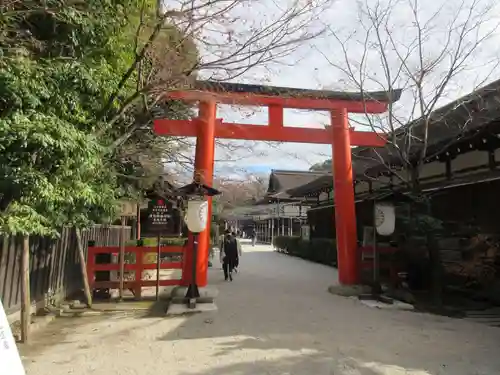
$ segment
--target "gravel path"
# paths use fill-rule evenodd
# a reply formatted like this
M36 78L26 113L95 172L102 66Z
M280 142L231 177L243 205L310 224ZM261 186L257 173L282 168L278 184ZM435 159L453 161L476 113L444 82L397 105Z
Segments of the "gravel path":
M500 375L500 329L463 321L410 312L372 309L362 305L356 300L330 295L325 290L336 277L336 270L273 252L270 247L245 245L239 272L232 283L222 281L222 271L214 268L210 277L211 283L219 286L218 312L178 318L130 315L57 320L46 332L37 335L32 346L23 349L28 375L125 375L129 374L146 375L361 375Z

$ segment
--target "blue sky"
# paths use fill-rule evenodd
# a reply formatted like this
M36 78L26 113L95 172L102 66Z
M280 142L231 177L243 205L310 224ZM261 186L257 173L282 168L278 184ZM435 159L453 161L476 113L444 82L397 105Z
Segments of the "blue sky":
M254 173L266 173L270 172L271 168L270 166L266 165L259 165L255 164L257 165L252 165L248 166L248 168L249 172Z

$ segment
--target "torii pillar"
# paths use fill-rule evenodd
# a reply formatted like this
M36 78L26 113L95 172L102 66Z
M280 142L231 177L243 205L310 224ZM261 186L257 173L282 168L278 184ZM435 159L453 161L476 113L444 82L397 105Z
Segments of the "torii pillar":
M350 129L348 119L348 114L345 108L331 110L331 128L333 140L332 145L332 169L334 180L335 215L337 256L337 261L339 269L339 283L348 285L357 284L359 277L359 258L357 248L357 235L354 192L351 152Z
M202 180L205 185L212 186L213 182L215 144L216 102L212 100L199 103L199 121L196 128L195 169L194 173ZM207 227L204 231L198 234L198 249L196 271L197 269L197 285L203 287L207 285L208 263L208 258L210 251L210 236L212 212L212 197L207 197L208 201L208 217L209 219ZM188 246L183 258L183 264L181 286L189 286L192 280L193 242L194 237L190 231L188 239Z
M358 132L349 126L348 113L384 113L387 109L388 103L399 99L401 91L369 93L343 93L239 84L197 81L193 90L185 91L176 91L169 93L169 98L199 103L199 117L191 120L154 120L154 130L159 135L182 136L196 137L195 172L204 179L205 184L212 185L213 181L215 138L326 144L332 144L332 165L334 184L336 234L339 282L344 285L357 284L360 276L351 152L351 146L382 147L387 143L382 136L373 132ZM262 106L268 107L269 115L268 126L231 123L224 123L216 117L217 103ZM283 124L283 108L293 108L329 111L331 115L331 126L327 129L288 127ZM198 286L203 287L207 285L208 260L210 243L210 224L198 237L198 252L196 269ZM192 238L190 235L188 249L184 255L182 285L187 286L192 279ZM211 199L209 197L209 216L211 219Z

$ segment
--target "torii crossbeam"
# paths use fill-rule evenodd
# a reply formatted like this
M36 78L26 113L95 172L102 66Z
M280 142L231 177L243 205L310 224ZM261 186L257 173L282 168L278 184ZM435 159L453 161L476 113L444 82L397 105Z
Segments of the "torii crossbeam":
M203 176L205 184L212 185L213 179L215 138L326 144L332 144L337 249L338 258L339 282L343 284L357 284L359 277L359 268L351 155L351 146L383 147L387 140L379 133L354 131L348 124L348 112L374 114L385 112L389 103L399 100L402 90L395 90L390 92L351 93L287 88L279 87L203 81L197 81L192 89L168 93L169 98L188 102L199 103L199 116L192 120L154 120L154 130L159 135L182 136L197 137L195 159L195 171ZM268 107L268 125L252 125L233 123L226 123L216 117L217 103ZM284 108L303 109L329 111L331 115L331 126L324 129L317 129L283 126ZM198 236L197 277L198 285L202 287L207 285L207 270L210 239L210 227ZM191 278L191 269L192 255L188 248L184 263L183 274L183 284L187 284ZM209 214L211 218L211 201Z

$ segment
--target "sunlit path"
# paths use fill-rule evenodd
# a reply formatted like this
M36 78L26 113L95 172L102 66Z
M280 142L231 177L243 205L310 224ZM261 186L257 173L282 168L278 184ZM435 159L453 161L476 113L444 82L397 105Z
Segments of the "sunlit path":
M245 244L239 271L233 282L225 282L217 259L210 274L210 282L219 287L218 312L178 318L148 317L130 315L59 321L56 325L64 327L64 335L40 335L37 350L33 350L26 359L28 375L84 375L88 374L107 375L139 374L144 375L255 375L260 374L323 375L492 375L500 373L500 358L497 353L500 342L500 329L493 328L464 321L408 312L371 309L352 299L333 296L326 292L327 287L336 281L335 269L276 253L268 246ZM50 346L42 347L39 342L43 339Z

